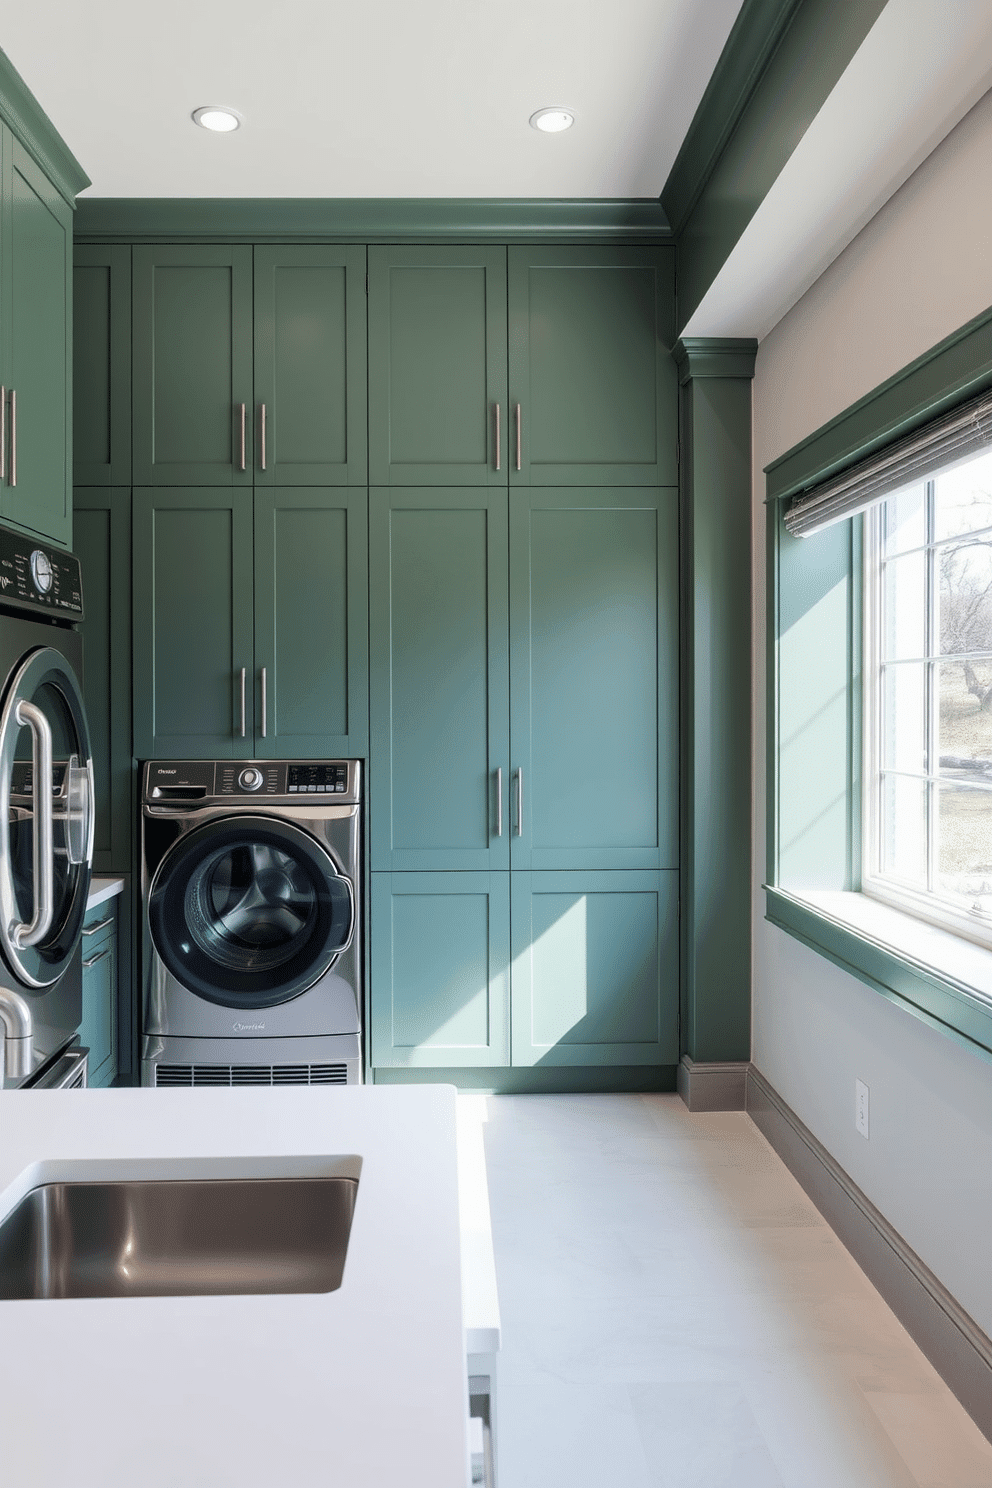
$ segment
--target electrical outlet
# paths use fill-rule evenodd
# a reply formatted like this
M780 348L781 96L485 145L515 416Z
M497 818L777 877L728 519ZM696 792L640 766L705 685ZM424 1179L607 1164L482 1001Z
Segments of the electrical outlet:
M856 1079L856 1129L867 1141L869 1138L869 1088L861 1079Z

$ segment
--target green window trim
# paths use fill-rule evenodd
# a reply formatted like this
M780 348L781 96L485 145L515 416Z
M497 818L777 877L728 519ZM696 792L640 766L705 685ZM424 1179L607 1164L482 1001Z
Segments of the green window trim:
M767 624L767 848L766 919L927 1024L983 1058L992 1058L992 1002L947 972L895 950L810 903L778 881L782 835L780 775L780 699L783 596L782 581L783 510L787 499L836 473L992 385L992 307L960 328L766 467L768 521ZM860 758L861 708L860 639L856 623L860 610L860 524L854 519L847 579L850 589L848 748L851 763ZM860 770L848 767L848 862L845 889L860 891Z

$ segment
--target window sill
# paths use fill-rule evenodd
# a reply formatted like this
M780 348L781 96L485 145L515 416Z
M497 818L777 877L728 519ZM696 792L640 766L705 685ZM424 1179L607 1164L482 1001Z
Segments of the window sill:
M964 939L860 893L835 891L804 891L801 895L766 885L766 919L939 1030L984 1055L992 1057L992 952Z

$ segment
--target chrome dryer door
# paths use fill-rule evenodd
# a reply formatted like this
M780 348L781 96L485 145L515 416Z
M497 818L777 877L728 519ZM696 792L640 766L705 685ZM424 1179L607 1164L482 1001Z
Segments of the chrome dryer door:
M50 986L63 974L79 942L91 875L94 829L93 771L84 705L79 683L68 661L56 650L44 646L28 654L18 668L5 695L0 720L0 822L7 820L6 834L0 841L0 948L11 972L24 986L38 988Z

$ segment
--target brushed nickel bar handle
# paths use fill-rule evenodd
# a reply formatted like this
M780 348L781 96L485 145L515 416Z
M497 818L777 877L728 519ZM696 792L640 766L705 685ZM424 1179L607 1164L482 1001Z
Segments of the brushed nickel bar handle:
M517 796L517 815L516 834L518 837L523 835L523 773L522 768L518 768L516 772Z
M246 735L246 668L242 667L240 670L240 735L243 739Z
M266 404L263 402L260 406L260 466L262 471L266 471L266 431L267 415Z
M261 736L266 738L267 728L267 669L264 665L261 670L261 707L262 711L261 730Z
M242 402L240 405L240 469L242 472L246 470L246 404Z
M16 390L12 388L9 395L11 423L10 432L10 476L9 483L12 488L17 486L17 432L16 409Z
M498 473L501 468L501 407L499 401L495 405L495 469Z
M497 768L497 791L496 804L497 824L496 837L502 837L503 833L503 776L502 767Z
M114 915L112 914L81 931L84 938L97 933L114 922Z
M88 969L102 959L110 954L111 947L107 946L90 958L81 960L83 969Z
M520 471L522 467L521 462L521 437L522 419L521 406L519 402L515 406L516 434L516 470Z
M6 419L7 391L5 386L0 386L0 484L5 479L6 469Z

